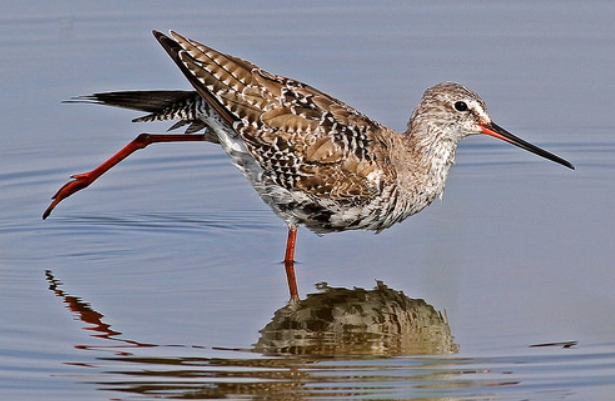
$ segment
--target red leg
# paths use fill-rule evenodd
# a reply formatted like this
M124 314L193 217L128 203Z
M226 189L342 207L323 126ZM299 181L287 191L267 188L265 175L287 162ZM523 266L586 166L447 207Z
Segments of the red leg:
M162 142L205 141L205 136L201 134L188 135L158 134L141 134L114 155L95 169L88 172L72 176L73 180L67 183L59 189L57 193L52 197L53 201L43 214L43 219L46 219L59 202L84 188L88 186L103 174L134 152L147 146L153 143Z
M287 243L287 247L284 261L290 293L291 301L299 301L299 296L294 267L294 259L297 230L297 226L289 227Z

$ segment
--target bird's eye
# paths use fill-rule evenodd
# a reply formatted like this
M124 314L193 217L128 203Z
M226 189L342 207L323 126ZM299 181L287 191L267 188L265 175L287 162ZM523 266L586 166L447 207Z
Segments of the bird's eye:
M463 101L458 101L454 103L454 109L460 112L463 112L468 110L468 108L467 104Z

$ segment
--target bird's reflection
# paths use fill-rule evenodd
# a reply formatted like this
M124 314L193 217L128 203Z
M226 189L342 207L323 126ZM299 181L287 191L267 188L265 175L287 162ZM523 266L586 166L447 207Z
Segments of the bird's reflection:
M51 271L46 271L49 287L85 325L84 329L92 332L92 337L113 342L108 345L76 345L78 349L111 352L97 358L86 366L102 370L95 381L100 389L163 398L188 398L201 399L251 396L269 399L300 399L326 395L330 398L344 397L373 396L390 387L390 380L400 380L398 368L389 379L384 372L387 366L374 362L373 356L381 357L403 355L449 354L457 351L445 317L424 301L411 299L379 282L373 290L334 288L322 284L318 293L309 295L306 299L287 305L275 312L273 320L261 330L261 336L249 353L204 347L154 345L121 338L121 333L103 321L104 316L81 298L68 294ZM439 375L438 366L448 366L445 360L432 359L419 362L430 368L429 381L433 382ZM326 368L323 364L333 360L362 361L360 369L353 365ZM421 377L413 372L408 377L415 381ZM442 377L451 375L447 368L443 368ZM378 384L374 384L372 375L378 376ZM93 378L90 370L87 381ZM323 368L330 373L323 376ZM225 352L223 358L216 352Z
M333 288L324 283L318 285L320 292L308 295L306 299L291 303L275 312L273 320L261 331L261 336L254 349L266 355L307 355L330 356L449 354L459 350L454 343L446 317L423 300L411 299L402 292L389 288L379 280L374 290L337 288Z

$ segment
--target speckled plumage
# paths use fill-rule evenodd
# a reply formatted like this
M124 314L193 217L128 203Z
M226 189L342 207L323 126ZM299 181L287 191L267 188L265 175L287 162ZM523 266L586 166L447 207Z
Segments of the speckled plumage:
M131 153L152 143L186 140L203 140L220 144L238 169L242 171L262 198L289 226L289 236L285 260L291 297L299 299L292 266L297 226L302 225L319 234L356 229L380 231L420 211L443 193L448 172L454 162L457 143L467 135L482 134L493 136L571 168L572 164L513 135L491 121L484 102L476 93L457 83L446 82L435 85L426 91L411 116L406 132L397 132L373 120L341 101L304 83L267 72L247 61L227 55L173 32L170 37L155 31L154 35L179 67L196 91L155 91L102 93L75 99L145 111L150 114L133 120L137 122L179 120L171 129L187 125L189 137L178 135L141 135L102 165L90 172L74 176L75 180L62 187L44 214L45 219L61 200L84 188Z
M484 102L476 93L461 85L451 82L440 83L427 90L411 116L406 133L399 133L371 119L345 103L304 83L267 72L247 61L222 53L171 31L171 37L155 32L157 38L197 91L153 91L101 93L83 98L105 104L146 111L151 114L132 120L138 122L179 120L170 130L189 124L187 134L205 130L208 141L220 143L238 168L242 171L265 202L291 227L302 225L317 233L361 229L380 231L420 211L443 193L448 172L454 161L457 143L467 135L485 133L481 126L492 124ZM468 111L455 110L455 102L465 102Z
M427 91L405 133L398 133L369 118L346 104L306 84L266 72L252 64L234 57L225 55L172 32L173 39L160 34L156 36L199 93L217 111L200 117L215 134L235 163L244 173L266 203L291 226L302 224L318 233L355 229L382 230L421 210L443 192L446 175L453 161L456 144L463 136L472 133L470 128L460 131L446 129L451 126L452 101L461 99L480 108L485 106L477 95L458 84L443 83ZM422 118L434 113L442 119ZM489 119L485 112L478 110L481 118Z

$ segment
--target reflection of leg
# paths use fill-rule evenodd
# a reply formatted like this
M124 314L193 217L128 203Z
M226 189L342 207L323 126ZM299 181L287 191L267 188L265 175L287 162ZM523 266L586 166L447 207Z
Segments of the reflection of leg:
M200 134L186 135L160 134L141 134L109 159L96 168L88 172L72 176L73 180L67 183L59 189L57 193L52 197L53 201L43 214L43 219L46 219L59 202L84 188L88 186L103 174L134 152L147 146L153 143L162 142L204 141L206 140L204 135Z
M46 276L49 283L49 289L55 293L58 297L62 298L66 306L73 312L77 314L82 322L92 326L84 328L87 330L91 330L100 333L93 336L97 337L118 340L112 337L122 334L122 333L112 330L111 325L107 324L102 321L103 315L92 308L89 304L78 297L72 296L66 293L60 288L62 283L54 277L52 271L48 270L46 272ZM124 341L133 344L135 343L131 341Z
M284 261L285 265L286 271L290 294L291 301L299 300L299 297L294 267L294 261L295 247L297 232L297 227L293 225L289 227L287 243L287 247Z

